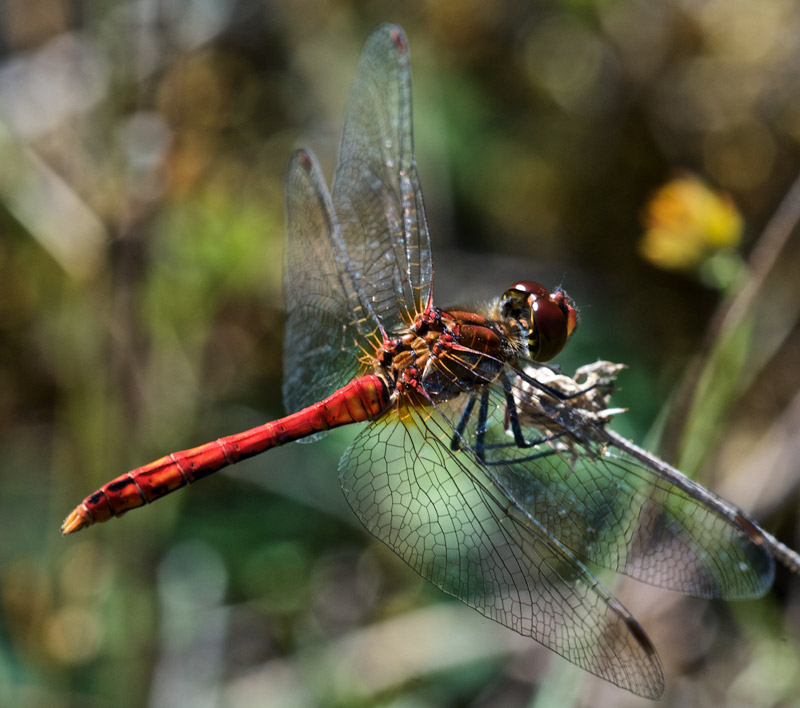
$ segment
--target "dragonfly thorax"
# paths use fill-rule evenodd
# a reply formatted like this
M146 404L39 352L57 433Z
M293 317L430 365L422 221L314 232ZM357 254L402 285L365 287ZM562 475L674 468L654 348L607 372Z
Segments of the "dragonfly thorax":
M440 310L436 308L430 308L415 318L414 322L398 337L386 341L376 355L377 373L386 381L389 388L401 396L406 395L429 403L449 399L492 381L499 376L506 362L515 357L520 350L522 331L517 327L510 328L503 322L473 312Z

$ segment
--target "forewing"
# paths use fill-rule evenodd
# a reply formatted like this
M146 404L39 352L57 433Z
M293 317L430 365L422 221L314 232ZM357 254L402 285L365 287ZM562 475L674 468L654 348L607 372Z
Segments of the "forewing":
M376 325L363 310L344 261L339 230L329 194L313 154L300 150L292 157L286 173L285 188L287 223L287 238L285 246L284 298L287 315L285 333L283 395L286 408L291 413L327 396L353 378L360 370L359 357L365 332L376 329Z
M342 233L352 277L362 297L388 332L409 321L429 302L432 272L429 236L413 151L411 89L411 75L407 40L401 29L392 25L382 25L369 38L362 53L345 117L338 164L333 185L333 202Z
M366 528L428 580L490 618L536 640L586 670L638 694L654 698L664 690L660 663L647 637L627 611L572 554L523 511L515 507L469 453L450 450L452 427L440 411L406 411L389 413L360 434L345 453L340 465L340 479L346 498Z
M603 429L566 401L553 407L551 417L544 416L540 406L518 406L525 440L538 445L517 447L511 434L507 398L499 384L491 384L482 447L485 464L516 504L580 558L651 584L702 597L746 598L763 594L772 582L775 564L768 550L724 513L664 478L657 470L608 443ZM478 448L479 415L474 415L463 433L464 445L474 450ZM527 388L513 393L517 403L536 393Z
M369 37L361 56L346 113L332 200L312 154L301 150L291 161L286 177L287 237L284 290L287 318L284 352L284 401L290 413L323 398L363 370L358 357L370 356L385 334L410 321L429 301L432 273L429 238L421 193L413 155L410 71L407 40L399 27L384 24Z

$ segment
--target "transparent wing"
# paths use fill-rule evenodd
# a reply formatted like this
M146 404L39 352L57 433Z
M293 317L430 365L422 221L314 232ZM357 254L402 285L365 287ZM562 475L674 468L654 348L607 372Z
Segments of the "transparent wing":
M369 37L362 53L345 117L338 164L333 184L333 201L356 288L388 332L409 321L427 305L431 289L432 269L429 237L420 187L413 154L411 76L407 41L400 27L384 24Z
M526 446L521 446L515 441L507 394L498 383L485 388L482 402L463 429L462 444L477 454L513 504L535 519L579 558L654 585L701 597L738 598L761 596L770 586L774 573L774 559L762 542L756 526L702 487L681 476L683 489L654 467L616 447L602 426L577 405L558 401L517 379L512 392Z
M300 150L292 157L285 178L287 237L285 250L284 300L287 314L284 347L284 368L283 393L286 409L291 413L325 397L352 379L360 371L359 356L365 331L377 328L361 306L348 272L344 266L339 231L329 194L314 156L309 152Z
M663 678L658 658L647 636L628 612L573 555L534 520L510 502L469 452L451 451L452 426L439 411L420 412L408 410L401 421L394 410L362 432L346 451L340 465L340 479L346 498L367 529L384 542L422 576L490 618L536 640L586 670L638 694L654 698L662 694Z
M407 40L399 27L384 24L371 35L363 50L345 119L332 200L311 152L301 151L291 160L286 177L287 238L285 253L284 297L287 317L284 351L284 401L288 412L296 411L326 396L363 371L358 358L371 353L382 340L383 330L395 330L402 322L409 322L429 301L432 273L429 238L413 153L410 74Z

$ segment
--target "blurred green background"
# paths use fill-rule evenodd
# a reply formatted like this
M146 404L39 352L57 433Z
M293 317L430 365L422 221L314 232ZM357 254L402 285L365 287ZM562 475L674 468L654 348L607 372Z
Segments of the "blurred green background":
M637 706L649 703L588 677L543 649L440 595L361 529L337 489L336 462L353 432L337 432L319 443L281 448L126 517L64 539L57 530L66 513L103 482L162 455L281 416L283 172L292 148L311 146L331 177L345 102L361 45L375 25L388 20L404 26L411 45L418 161L433 239L439 304L493 297L519 278L563 285L581 306L581 325L561 363L567 371L599 358L628 363L615 403L629 408L615 428L651 445L748 511L788 544L798 546L800 404L799 251L792 215L763 233L800 169L800 4L787 0L565 0L372 2L69 2L65 0L0 1L0 647L0 706ZM665 664L668 706L800 706L800 581L779 569L774 591L762 600L732 604L702 602L626 582L614 586L651 635ZM642 213L655 189L686 170L730 194L743 217L745 274L724 287L698 265L679 272L658 269L641 258Z

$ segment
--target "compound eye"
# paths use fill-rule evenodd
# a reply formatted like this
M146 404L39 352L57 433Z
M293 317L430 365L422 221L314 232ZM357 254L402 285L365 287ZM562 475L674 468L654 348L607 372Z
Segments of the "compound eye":
M558 304L549 298L539 298L532 304L533 318L533 324L529 336L529 352L532 359L538 362L548 361L556 356L562 350L568 339L570 334L567 317Z
M510 285L506 293L507 294L513 291L526 294L532 294L539 298L546 298L550 296L550 292L542 285L533 281L518 281Z
M501 300L501 308L504 316L520 320L526 326L530 323L532 315L531 303L537 299L549 297L549 292L541 285L532 281L518 281L510 286L504 294Z
M502 310L504 315L518 320L528 331L529 356L535 361L544 362L554 358L563 348L577 325L577 314L570 300L562 290L556 290L552 293L541 285L532 281L518 281L507 290L502 299Z

